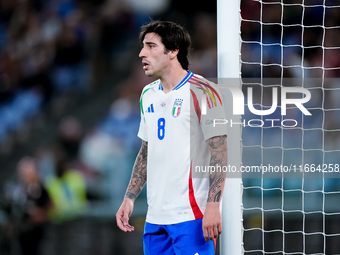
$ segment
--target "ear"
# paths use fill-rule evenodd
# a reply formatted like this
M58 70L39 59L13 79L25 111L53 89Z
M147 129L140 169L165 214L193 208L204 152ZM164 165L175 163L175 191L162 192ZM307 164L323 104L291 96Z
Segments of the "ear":
M179 50L180 49L175 49L177 50L170 50L168 54L171 60L172 59L173 59L177 57Z

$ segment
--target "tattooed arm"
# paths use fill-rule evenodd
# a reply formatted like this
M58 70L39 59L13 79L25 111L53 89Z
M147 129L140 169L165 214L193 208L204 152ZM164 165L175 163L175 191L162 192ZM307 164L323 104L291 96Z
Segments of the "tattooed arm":
M148 143L144 141L143 140L141 148L138 154L134 165L132 174L131 179L126 192L125 197L126 197L134 201L140 193L144 186L146 182L147 170L147 155Z
M225 181L226 173L222 171L221 172L215 171L209 173L209 178L210 184L208 197L206 210L204 214L203 221L203 233L207 242L210 238L212 240L222 233L222 217L220 211L220 204L222 197ZM226 136L217 136L207 140L207 144L211 154L210 166L214 166L216 170L218 165L222 169L222 167L227 165L227 151Z
M222 167L227 165L227 151L226 136L220 136L211 138L207 141L208 147L211 153L210 166L214 166L217 170L217 166ZM210 183L209 193L207 202L220 202L222 196L226 174L226 173L222 171L220 172L216 171L210 173L209 177Z
M117 224L119 228L125 232L130 232L134 230L134 227L129 224L128 221L132 213L135 199L137 198L144 186L146 182L147 170L147 155L148 143L143 140L141 148L137 156L133 169L130 181L125 195L124 200L116 215Z

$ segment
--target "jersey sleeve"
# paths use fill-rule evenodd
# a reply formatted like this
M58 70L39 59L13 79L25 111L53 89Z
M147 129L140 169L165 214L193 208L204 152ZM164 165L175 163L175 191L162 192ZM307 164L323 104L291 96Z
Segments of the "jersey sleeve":
M143 114L141 112L141 119L139 129L137 136L143 140L146 141L148 141L147 133L146 130L147 130L146 125Z
M143 100L144 90L140 98L140 107L141 117L139 129L137 136L143 140L146 141L148 141L147 130L147 125L146 121L145 116L143 105Z
M202 80L199 82L191 84L192 106L195 112L193 117L197 117L205 140L207 140L213 137L218 136L226 135L227 133L226 117L224 107L225 107L223 99L221 94L219 90L215 87L213 83L207 82L206 80Z

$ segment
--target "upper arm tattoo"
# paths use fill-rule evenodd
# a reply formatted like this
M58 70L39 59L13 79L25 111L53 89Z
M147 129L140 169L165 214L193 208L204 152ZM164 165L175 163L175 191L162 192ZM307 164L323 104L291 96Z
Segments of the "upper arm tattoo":
M147 172L147 158L148 144L145 140L144 142L143 140L141 148L137 156L133 169L131 178L125 196L133 200L135 200L143 188L146 182Z
M216 166L222 167L227 165L227 156L226 139L226 135L222 136L213 137L207 140L208 147L211 153L210 166L214 166L217 170ZM209 189L208 202L220 202L222 196L226 175L226 173L222 171L214 171L209 173L209 177L210 185Z

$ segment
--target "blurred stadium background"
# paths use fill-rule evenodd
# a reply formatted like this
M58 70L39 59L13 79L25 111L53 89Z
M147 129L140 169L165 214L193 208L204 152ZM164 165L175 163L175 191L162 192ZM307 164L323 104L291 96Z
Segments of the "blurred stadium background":
M40 245L41 254L142 254L142 234L146 207L144 190L136 204L131 223L136 226L136 232L124 235L116 226L115 215L122 200L130 175L133 163L141 142L136 136L139 124L139 97L142 88L152 80L144 75L138 54L141 47L138 37L140 27L151 19L164 19L176 21L186 26L193 37L193 52L191 56L191 69L206 76L216 77L216 3L203 1L187 1L185 5L180 1L156 0L150 1L128 0L0 0L0 184L1 190L0 229L0 255L20 254L21 227L27 205L20 191L18 163L29 157L37 162L37 170L44 184L51 193L55 192L50 181L68 182L57 178L61 160L67 162L67 171L80 173L87 186L79 186L77 191L71 190L68 199L74 204L83 199L78 189L86 189L86 207L81 214L74 205L60 209L58 216L51 216L45 225ZM64 195L57 195L52 202L66 204Z
M138 38L139 28L152 18L176 21L185 26L192 36L193 48L190 57L190 70L206 77L217 77L216 28L216 1L190 0L186 1L172 0L0 0L0 180L1 196L0 219L0 254L5 255L20 254L19 248L22 217L26 217L27 204L21 193L22 179L19 168L26 167L38 172L42 182L51 194L55 194L58 187L66 188L65 195L51 195L54 203L59 204L60 208L43 226L45 232L39 237L41 254L95 254L99 255L142 254L142 235L146 206L144 190L136 202L135 209L131 222L136 228L134 233L124 234L116 227L115 214L122 200L130 175L133 163L140 146L140 140L136 136L140 120L139 109L139 96L142 88L152 80L144 75L138 54L140 49ZM249 24L242 27L242 37L248 40L257 39L256 25ZM251 1L242 1L242 16L251 18L254 13ZM318 44L320 30L310 29L308 40L309 45ZM242 47L242 55L250 58L257 58L259 53L256 48ZM258 70L245 65L242 71L243 77L259 77ZM311 65L320 58L321 52L315 49L306 54ZM340 55L338 50L330 60L332 65L340 66ZM68 180L62 179L60 172L79 173ZM297 32L292 30L288 37L294 42L299 40ZM272 47L266 58L275 58L278 48ZM333 15L329 21L339 25L340 15ZM339 125L339 118L330 118L329 126ZM256 218L246 219L245 224L257 224ZM339 140L339 136L328 139L331 144ZM292 8L289 16L293 21L296 14ZM269 40L277 32L267 31ZM332 77L339 76L339 70L334 70ZM275 75L275 70L267 69L268 74ZM274 226L281 223L273 221L268 223ZM250 244L257 241L249 236ZM31 159L38 164L30 166ZM292 51L292 62L296 52ZM335 32L332 39L339 37ZM306 18L315 19L312 14ZM246 193L250 200L252 194ZM72 189L74 182L77 187Z

